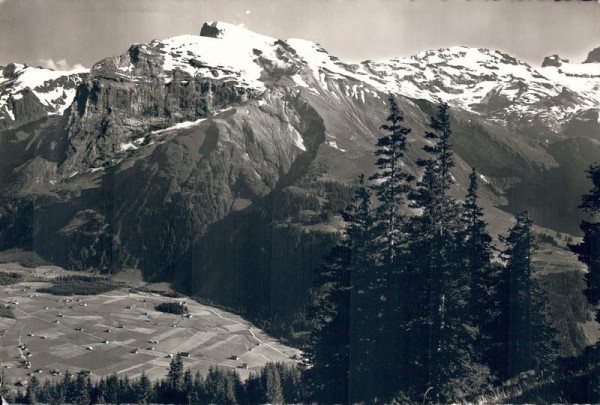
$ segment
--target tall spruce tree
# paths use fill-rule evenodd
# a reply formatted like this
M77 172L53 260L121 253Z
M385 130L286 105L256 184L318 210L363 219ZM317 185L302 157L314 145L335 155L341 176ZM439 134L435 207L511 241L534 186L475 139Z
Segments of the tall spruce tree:
M73 377L69 370L66 370L62 380L62 397L65 402L70 403L74 403L76 398L74 396L75 389L74 391Z
M113 404L119 403L119 380L116 374L113 374L107 377L106 384L106 399L108 403L115 403Z
M533 368L532 339L534 332L532 328L532 270L531 263L535 242L531 229L533 223L526 211L516 215L516 223L510 230L508 237L501 239L506 246L504 253L507 265L509 280L509 329L507 346L508 350L508 375L513 376Z
M88 375L82 371L77 373L73 386L73 395L75 399L74 403L78 405L87 405L91 403L90 396L90 386L91 384Z
M369 178L372 182L371 187L379 203L375 211L375 228L372 254L375 261L372 270L375 277L371 284L370 294L376 307L372 308L376 317L367 329L374 333L370 341L369 358L374 364L369 372L371 395L389 397L397 387L402 371L399 366L401 354L400 348L402 317L403 312L399 306L403 283L401 279L404 267L403 253L406 243L406 211L407 199L414 176L406 170L402 158L406 155L408 136L412 130L404 125L404 118L395 97L389 96L389 114L381 128L385 134L376 142L376 172Z
M464 228L461 218L461 207L449 193L454 181L451 171L455 164L450 139L452 133L448 105L442 102L437 108L436 115L432 117L425 138L429 141L423 148L428 157L417 162L424 168L424 173L412 195L412 207L418 209L422 214L412 218L410 226L411 273L407 282L412 286L422 286L404 297L410 304L407 328L407 342L411 349L409 354L414 370L421 370L421 374L413 372L412 389L418 392L427 392L429 400L440 402L454 400L452 386L458 379L470 377L474 373L485 372L484 368L476 367L473 346L473 335L464 316L469 296L469 278L464 263L461 239Z
M178 353L171 361L169 367L167 378L168 385L174 390L180 390L183 384L184 370L183 362L181 354Z
M246 382L246 396L249 404L260 404L264 402L264 390L262 386L261 376L255 373L251 373Z
M582 201L579 208L589 215L589 220L582 220L579 227L583 233L583 240L578 244L569 244L570 249L578 255L578 259L588 267L588 271L585 276L586 282L586 288L584 292L589 303L596 306L600 300L600 164L592 164L587 172L587 177L592 181L592 187L590 191L582 196ZM600 365L600 344L596 342L596 345L586 349L585 353L582 355L584 366L588 370L587 383L581 394L584 399L580 402L595 403L600 402ZM600 322L600 310L596 314L596 320Z
M506 347L508 364L505 377L512 377L526 371L533 370L540 372L550 367L556 355L555 333L549 317L547 303L540 284L533 279L532 258L536 246L532 228L533 222L526 211L516 215L516 224L511 228L507 237L501 239L506 246L503 254L506 261L508 280L508 293L506 309L508 313L507 338Z
M278 369L281 379L282 392L285 399L285 403L298 403L302 400L301 383L301 372L299 367L295 365L290 366L280 362L275 364Z
M139 404L148 404L151 402L152 392L152 384L150 380L143 371L139 380L136 384L135 388L136 396L136 402Z
M350 365L349 361L350 305L350 252L347 246L336 246L332 250L321 269L321 287L316 291L319 295L317 303L310 313L314 322L313 330L310 339L309 346L305 352L305 360L308 366L306 374L312 392L316 400L334 403L348 403L348 398Z
M221 369L210 366L205 381L205 397L204 399L205 403L229 404L233 404L237 403L235 382L232 375L226 372Z
M347 241L351 253L350 260L351 272L350 309L349 361L350 363L349 398L352 403L369 400L382 396L386 378L391 377L382 359L382 346L389 346L390 342L382 332L382 325L385 321L384 316L387 312L382 306L388 302L381 298L387 292L381 272L381 264L376 258L378 252L379 242L377 238L378 230L374 229L376 220L371 208L371 193L361 174L359 178L359 185L354 198L343 216L347 226Z
M590 220L581 220L580 228L584 235L582 242L576 245L570 245L571 249L578 255L579 260L587 265L588 269L586 276L586 280L587 288L585 292L588 300L591 304L596 305L600 300L600 164L591 165L587 173L588 177L592 182L592 189L582 197L582 202L579 207L581 209L590 216ZM600 312L597 317L600 321Z
M492 266L495 281L493 286L494 292L493 296L494 308L493 314L489 322L490 328L489 343L482 353L484 363L488 365L493 375L500 379L504 378L508 378L508 348L507 343L510 338L509 334L510 312L509 308L510 298L510 279L508 267L496 261Z
M316 400L328 403L348 403L350 399L350 343L361 338L355 335L356 328L351 328L351 321L356 309L352 306L353 273L365 276L365 247L368 241L368 231L371 226L370 201L371 195L361 175L356 193L343 216L346 223L345 234L340 244L333 248L320 270L315 291L316 299L310 311L314 324L308 347L305 354L308 367L306 375ZM363 286L365 293L369 287Z
M469 187L463 205L463 220L465 224L464 241L464 251L469 273L471 277L471 307L474 312L478 304L486 302L490 295L489 286L491 260L493 255L492 239L487 230L487 224L483 219L483 209L479 206L478 199L478 188L477 171L473 167L469 177Z
M268 362L264 367L261 374L262 384L264 388L265 398L266 403L273 404L284 404L284 399L283 392L281 384L281 377L278 369L275 364Z
M469 177L470 181L468 191L463 206L464 235L463 246L463 251L466 269L470 278L470 294L468 310L472 323L478 330L475 346L481 360L487 364L492 354L492 335L498 321L499 311L496 297L497 293L496 289L500 280L498 270L493 267L491 263L494 250L492 244L492 239L487 230L487 225L483 218L483 211L478 202L478 187L477 172L474 167Z
M397 250L402 243L402 238L404 217L403 213L407 195L411 191L410 183L414 180L414 176L403 169L404 163L400 160L405 155L407 148L407 138L411 131L411 129L402 125L404 118L394 97L390 94L389 101L389 114L381 128L386 134L377 140L375 153L377 157L376 163L377 171L369 178L372 182L372 188L380 204L377 208L377 224L381 229L379 234L383 263L393 263L398 255Z

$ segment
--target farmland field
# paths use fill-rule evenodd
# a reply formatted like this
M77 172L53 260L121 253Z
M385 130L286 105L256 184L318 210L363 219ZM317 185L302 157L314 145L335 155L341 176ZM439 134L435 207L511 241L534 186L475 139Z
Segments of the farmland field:
M40 378L62 378L50 375L51 370L75 372L88 369L94 379L115 373L135 378L144 372L152 379L163 378L166 374L171 355L182 353L189 354L183 360L186 367L204 372L212 365L237 370L242 378L246 378L252 370L257 370L269 361L293 362L298 350L286 346L266 334L238 315L197 303L188 298L168 298L156 293L140 292L124 287L97 295L56 296L37 291L51 286L54 278L76 274L56 267L44 266L33 269L10 263L0 265L0 271L22 273L23 277L18 283L0 287L0 305L10 307L15 319L0 318L0 363L5 373L5 383L10 385L26 380L29 374L35 373ZM185 302L189 312L185 316L163 313L154 309L157 304L174 301Z

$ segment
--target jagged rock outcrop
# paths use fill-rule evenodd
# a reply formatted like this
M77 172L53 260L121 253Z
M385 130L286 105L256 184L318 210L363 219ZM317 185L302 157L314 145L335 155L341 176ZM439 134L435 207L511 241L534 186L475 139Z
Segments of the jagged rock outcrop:
M214 24L204 23L200 31L200 36L216 38L218 38L221 33L221 32L218 27Z
M569 63L569 60L560 58L559 55L555 54L554 55L545 57L542 64L542 67L546 67L550 66L559 67L564 63Z
M598 47L589 52L587 57L585 61L582 63L600 63L600 47Z

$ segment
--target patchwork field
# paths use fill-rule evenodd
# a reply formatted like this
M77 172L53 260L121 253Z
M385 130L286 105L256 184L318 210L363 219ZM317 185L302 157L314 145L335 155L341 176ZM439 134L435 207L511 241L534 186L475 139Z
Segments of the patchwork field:
M115 373L135 377L144 372L152 379L165 377L172 354L185 353L184 364L193 370L207 371L210 365L236 369L243 379L269 361L295 362L299 351L282 344L237 315L197 303L187 298L169 298L154 293L134 292L127 286L104 294L89 296L58 296L42 293L36 290L50 286L53 278L74 274L55 267L45 266L31 269L12 264L0 264L0 271L21 273L25 276L19 283L0 287L0 305L10 307L15 319L0 318L0 363L5 373L5 383L12 385L26 380L29 374L36 373L39 377L61 378L57 372L88 370L97 378ZM157 303L174 301L185 302L190 317L157 312L154 308Z

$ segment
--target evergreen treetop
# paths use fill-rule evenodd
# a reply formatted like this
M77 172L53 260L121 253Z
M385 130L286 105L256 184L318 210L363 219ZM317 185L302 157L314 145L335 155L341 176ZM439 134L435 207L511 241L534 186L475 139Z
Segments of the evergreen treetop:
M600 164L593 164L587 171L587 177L591 180L593 185L591 190L586 194L582 198L582 202L579 207L584 211L592 215L600 212Z
M389 95L389 114L381 128L386 134L377 140L375 154L378 158L375 163L377 170L369 179L372 183L371 187L380 203L377 209L377 224L383 229L380 233L385 263L390 263L394 261L397 247L402 243L402 224L404 220L403 212L407 194L411 191L410 183L414 180L414 176L404 169L404 164L400 159L405 156L407 148L407 138L410 133L411 129L403 125L404 118L394 97Z

